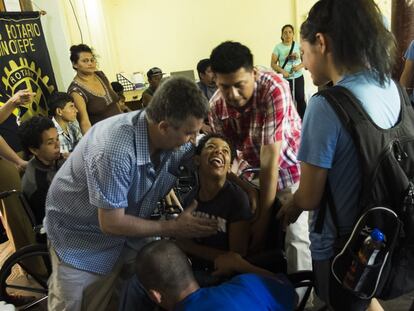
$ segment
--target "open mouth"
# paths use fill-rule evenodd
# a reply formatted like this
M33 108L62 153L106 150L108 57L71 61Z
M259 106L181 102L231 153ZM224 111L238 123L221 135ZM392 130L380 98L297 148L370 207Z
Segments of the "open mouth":
M209 164L215 167L219 168L224 166L224 160L219 157L213 157L209 159Z

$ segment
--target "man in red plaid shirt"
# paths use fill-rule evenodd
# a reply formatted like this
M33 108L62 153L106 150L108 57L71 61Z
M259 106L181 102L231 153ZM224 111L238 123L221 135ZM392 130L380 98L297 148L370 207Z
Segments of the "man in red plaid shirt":
M228 41L221 44L214 49L210 57L212 70L216 75L216 81L219 91L211 98L209 118L213 131L221 133L232 140L238 151L239 161L238 173L247 166L260 167L259 179L260 185L260 201L257 207L255 220L252 230L252 251L258 251L264 247L267 231L271 218L272 207L277 196L282 202L297 189L300 176L300 167L296 156L298 151L300 140L301 121L292 100L289 85L282 77L272 72L261 71L253 66L253 56L247 47L237 42ZM300 270L311 270L311 261L309 248L308 227L308 215L306 214L295 223L289 226L286 233L286 254L288 261L288 273Z

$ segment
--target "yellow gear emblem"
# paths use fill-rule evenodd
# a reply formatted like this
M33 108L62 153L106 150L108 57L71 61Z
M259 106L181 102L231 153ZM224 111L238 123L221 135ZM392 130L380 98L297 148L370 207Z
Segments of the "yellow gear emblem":
M18 90L27 89L36 94L32 102L18 108L13 111L14 115L19 118L22 122L30 118L35 115L40 115L47 116L48 114L47 97L54 91L55 87L48 84L49 78L46 74L43 78L41 68L36 69L36 65L33 60L30 64L26 58L19 57L19 65L13 60L9 61L9 68L5 67L4 71L6 75L2 77L2 81L5 88L6 94L14 95ZM3 93L0 103L1 107L7 100Z

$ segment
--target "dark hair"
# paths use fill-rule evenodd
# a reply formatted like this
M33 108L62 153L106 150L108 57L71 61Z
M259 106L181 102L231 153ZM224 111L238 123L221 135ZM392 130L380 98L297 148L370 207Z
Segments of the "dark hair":
M71 60L72 64L76 64L78 62L80 55L81 52L87 52L92 54L93 55L94 55L93 51L88 45L82 44L78 44L80 45L72 45L70 48L70 62ZM76 70L74 67L73 68Z
M283 43L283 32L285 29L286 28L291 28L292 30L292 32L294 32L294 28L291 24L287 24L283 26L281 30L281 35L282 33L281 39Z
M157 90L146 109L146 114L152 121L159 122L164 120L168 120L177 127L181 126L182 122L191 116L201 119L206 119L208 112L208 102L204 95L200 90L195 83L183 77L172 77L163 82Z
M225 74L232 73L237 71L242 68L244 68L250 72L253 68L253 56L248 47L245 46L238 42L227 41L222 43L213 50L210 57L211 64L211 68L213 72Z
M62 92L53 92L48 99L48 103L49 113L52 116L56 116L56 111L58 108L63 109L65 109L64 108L68 102L73 102L73 98L66 93Z
M333 56L333 60L337 66L343 69L356 69L363 68L371 70L381 85L388 81L395 61L396 50L396 46L394 38L390 31L386 29L381 12L373 0L319 0L311 9L307 18L301 27L301 38L312 44L316 43L316 33L322 33L328 36L331 40Z
M196 155L200 155L207 142L212 138L218 138L224 141L229 145L230 151L231 161L233 161L236 156L236 150L233 143L232 143L230 139L218 133L211 133L202 137L199 141L196 148L195 153Z
M21 124L18 130L18 135L22 144L24 150L27 155L31 154L29 148L39 148L42 143L42 133L47 130L55 127L53 121L47 117L39 116L33 116L33 117Z
M166 240L152 242L143 247L138 254L136 260L136 273L141 283L146 290L155 289L153 290L158 290L171 297L177 298L188 286L192 282L196 282L192 270L190 263L187 257L173 241Z
M201 74L205 74L205 73L209 66L211 66L211 62L209 58L207 58L199 61L197 65L197 70L199 78L201 78L200 75Z

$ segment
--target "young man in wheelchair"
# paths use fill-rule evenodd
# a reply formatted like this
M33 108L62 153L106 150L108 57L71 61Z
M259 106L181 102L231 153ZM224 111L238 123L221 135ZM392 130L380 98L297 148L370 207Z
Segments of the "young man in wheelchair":
M168 283L168 286L176 287L181 281L174 279L178 274L183 283L190 282L198 288L208 286L223 284L216 288L212 287L213 294L211 303L203 302L201 308L213 308L216 299L226 301L220 289L227 288L233 281L228 279L236 274L253 273L266 277L273 277L277 274L258 265L247 252L250 235L250 222L252 218L252 214L247 195L242 189L233 182L227 179L231 164L235 156L235 150L230 141L218 133L212 133L201 138L196 148L194 159L196 179L196 185L190 192L185 194L182 204L185 208L197 202L197 206L194 212L198 217L217 219L219 224L218 232L214 235L205 238L187 239L178 239L176 244L191 257L191 272L182 261L176 262L174 247L166 243L165 248L172 248L175 255L169 255L168 259L163 259L166 254L162 255L152 249L143 252L147 258L156 258L156 263L151 263L159 268L156 276L150 271L145 263L145 269L136 268L140 271L129 283L123 292L121 310L128 310L142 300L143 287L153 302L160 303L154 295L151 295L152 286L137 280L142 276L151 276L157 289ZM280 292L284 292L288 296L284 297L293 301L290 283L280 282L280 286L275 287L268 293L269 289L263 288L266 297L273 299L280 299ZM163 292L163 299L170 299L174 300L178 297L172 297L170 292ZM180 310L193 310L194 305L183 307L180 302ZM192 277L188 280L179 272L184 270ZM245 307L241 301L235 302L239 309ZM168 310L172 306L164 303L159 304ZM284 267L277 267L277 272L286 272ZM145 305L150 308L151 304L147 296ZM236 297L246 296L243 289ZM306 279L306 275L300 275L299 279ZM141 255L136 261L141 262ZM248 293L246 300L251 299ZM162 246L162 252L167 252ZM278 262L276 258L272 263ZM293 306L286 309L292 310Z
M194 163L196 167L197 184L185 198L183 203L184 207L189 206L194 199L198 204L195 212L198 216L217 219L219 224L219 229L217 234L208 237L192 239L178 239L178 245L191 257L196 276L203 286L218 281L209 276L214 269L214 260L219 256L229 251L232 251L246 257L250 234L250 222L252 215L247 195L240 187L227 179L231 164L235 156L235 149L227 138L219 134L210 134L201 138L198 144L194 158Z
M32 210L36 221L36 225L41 225L45 214L45 205L47 193L52 180L59 168L63 164L64 160L60 152L60 147L59 136L52 120L46 117L34 116L19 127L19 137L26 153L33 156L28 163L25 173L22 179L22 191Z

